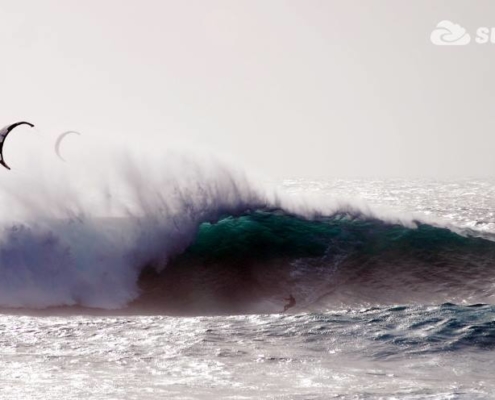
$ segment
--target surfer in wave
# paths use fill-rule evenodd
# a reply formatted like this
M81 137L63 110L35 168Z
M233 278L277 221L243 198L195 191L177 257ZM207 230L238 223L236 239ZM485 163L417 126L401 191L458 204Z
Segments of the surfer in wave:
M289 297L284 299L285 300L289 302L284 306L284 308L283 312L285 312L289 309L295 306L296 305L296 301L292 294L290 294Z

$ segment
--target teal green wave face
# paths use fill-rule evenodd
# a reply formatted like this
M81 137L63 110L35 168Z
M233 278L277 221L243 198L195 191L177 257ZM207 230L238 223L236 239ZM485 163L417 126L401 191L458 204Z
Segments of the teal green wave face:
M495 242L479 238L459 235L447 229L421 224L414 228L346 213L309 220L277 210L259 210L224 217L215 222L204 223L200 225L194 242L180 255L174 258L165 269L142 277L142 290L149 294L149 302L154 304L156 293L162 293L166 306L199 314L204 312L239 313L265 310L265 304L278 304L271 310L279 313L285 303L278 303L292 293L299 307L315 310L338 306L367 307L371 304L397 304L413 302L428 303L458 302L467 299L478 302L492 301L495 295Z
M423 224L414 229L398 225L387 224L380 220L357 218L347 215L338 215L311 220L307 220L281 212L256 211L240 216L228 216L215 223L203 223L200 227L195 241L187 250L185 255L212 261L235 259L253 259L264 260L274 258L320 257L339 254L366 256L372 257L403 253L404 257L417 257L422 259L450 252L464 253L474 251L495 253L495 243L482 239L462 236L446 229Z
M229 216L215 223L203 223L200 227L196 240L188 250L189 254L218 260L229 258L259 258L263 259L282 256L291 257L318 257L324 254L328 246L329 240L339 234L339 227L324 222L308 221L292 216L260 211L238 217Z

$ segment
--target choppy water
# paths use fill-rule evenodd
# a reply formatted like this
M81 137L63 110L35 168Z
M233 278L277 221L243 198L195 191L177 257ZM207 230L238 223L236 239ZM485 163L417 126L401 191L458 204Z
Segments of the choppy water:
M441 306L379 308L318 314L270 315L183 318L134 316L120 317L33 317L5 316L0 319L2 357L0 363L2 372L0 394L5 399L87 398L98 399L116 398L135 399L180 398L255 398L306 399L347 398L352 399L385 398L412 399L491 399L495 393L493 374L495 367L495 308L491 306L460 307L448 304Z
M176 317L162 315L155 310L147 315L136 315L132 309L115 311L113 315L81 315L81 311L36 315L34 311L0 315L0 399L18 399L89 398L93 399L220 398L328 399L495 399L495 308L492 295L495 262L490 237L495 231L495 181L334 180L330 181L285 181L283 186L296 197L301 193L313 192L329 197L358 197L372 204L390 207L401 213L415 212L443 218L458 227L475 229L474 234L488 239L470 239L451 237L449 232L427 228L428 240L445 237L425 253L416 251L428 245L423 236L392 230L395 245L398 236L400 247L386 247L387 257L380 259L378 250L359 247L350 264L324 252L324 262L314 247L302 247L308 254L291 253L290 270L270 277L272 283L288 273L291 278L283 282L297 293L298 303L289 315L276 312L284 303L276 284L250 290L247 294L263 296L263 302L250 308L247 315ZM215 273L222 271L220 283L211 279L211 265L218 265L218 258L202 266L201 277L195 285L187 286L189 293L201 290L202 295L184 308L194 314L218 312L218 300L234 297L242 304L246 298L233 295L232 287L241 292L241 285L227 286L223 263ZM325 295L315 308L302 298L314 300L311 290L326 292L337 268L327 268L331 260L334 265L358 266L363 262L376 268L361 273L335 297ZM390 232L372 225L372 236L362 236L363 230L343 229L339 222L337 234L324 232L347 255L349 250L342 246L343 230L353 240L376 240L376 231L389 238ZM404 272L383 286L368 276L383 277L393 270L381 268L391 260L398 266L397 254L408 257ZM296 274L312 265L317 257L317 274L307 281ZM212 294L203 288L209 285L226 290L212 302ZM258 267L250 267L250 277L268 279ZM201 241L186 256L203 257ZM218 235L207 226L202 234L224 241L225 235ZM190 258L174 267L185 265L191 270ZM231 262L229 251L219 253ZM314 234L313 227L304 226L304 231ZM304 265L295 263L293 257L304 260ZM228 227L239 228L235 219ZM276 251L288 252L284 245ZM249 228L256 221L249 217ZM277 272L282 268L277 257ZM414 269L419 259L422 268ZM354 305L349 299L361 299ZM175 284L181 291L186 286ZM275 225L262 224L263 229ZM363 259L363 254L375 260Z

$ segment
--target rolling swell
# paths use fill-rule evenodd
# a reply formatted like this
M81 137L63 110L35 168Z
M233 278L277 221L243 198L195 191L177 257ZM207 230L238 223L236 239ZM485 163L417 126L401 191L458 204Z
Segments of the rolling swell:
M493 303L495 284L495 242L418 222L415 228L387 222L357 213L339 212L329 216L318 216L308 219L278 209L253 211L222 217L216 222L205 222L200 225L195 240L184 252L172 259L166 269L158 273L152 268L145 269L140 278L142 296L136 303L182 313L214 313L279 312L285 303L284 298L292 293L298 301L296 309L314 311L327 308L402 303L486 302Z

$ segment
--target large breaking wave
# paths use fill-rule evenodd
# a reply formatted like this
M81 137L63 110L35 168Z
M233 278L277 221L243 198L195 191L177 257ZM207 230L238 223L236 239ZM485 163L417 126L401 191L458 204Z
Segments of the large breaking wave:
M132 307L182 313L256 312L278 312L290 292L296 297L299 309L405 302L493 302L495 279L495 243L476 234L405 216L373 210L363 205L317 199L290 197L255 183L235 168L198 154L186 156L143 144L140 150L89 147L71 155L71 163L65 164L37 150L11 173L0 175L1 236L0 241L0 307L40 308L58 306L79 306L110 309Z
M153 288L155 295L150 297L150 303L158 304L160 299L170 307L175 306L175 310L191 309L200 314L212 309L226 312L267 311L281 311L283 300L290 292L298 299L300 309L319 310L329 307L370 306L412 302L432 304L448 301L462 303L492 302L495 294L495 243L490 240L458 233L449 229L418 222L414 227L382 220L355 210L337 211L330 215L314 216L310 219L278 209L249 211L239 216L226 216L216 223L202 223L192 245L171 261L168 268L159 274L148 273L149 289Z

